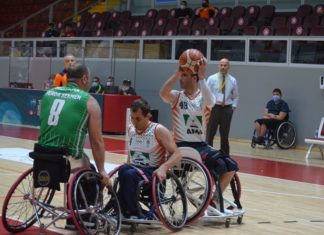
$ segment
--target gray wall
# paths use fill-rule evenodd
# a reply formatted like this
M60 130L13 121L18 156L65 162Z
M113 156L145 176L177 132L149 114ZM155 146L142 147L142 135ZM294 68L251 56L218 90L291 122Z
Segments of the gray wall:
M319 77L324 74L324 70L319 68L303 67L259 65L245 65L231 63L230 73L237 78L239 86L240 98L238 108L234 113L230 135L232 137L236 137L250 139L254 128L254 120L262 115L266 102L272 97L272 89L278 87L283 91L283 97L288 103L292 111L290 115L291 119L295 124L297 129L297 144L302 145L306 136L311 136L318 127L320 119L324 114L324 90L319 90ZM116 62L114 69L117 84L121 84L122 80L129 79L135 82L135 87L138 94L149 100L153 109L159 109L159 121L171 129L171 122L170 109L169 105L163 103L159 97L159 89L166 79L175 71L177 66L176 62L170 61L155 61L151 62L147 61L137 61L136 69L134 61L121 60ZM49 62L48 59L34 59L29 73L35 88L42 88L44 80L47 79L48 70L50 67L52 73L61 70L63 65L61 59L54 59ZM92 75L101 77L103 81L112 71L112 66L110 61L97 61L89 60L84 62L91 68ZM1 75L0 86L7 86L9 73L9 63L7 58L1 58L0 63ZM207 76L217 72L217 64L208 64L207 71Z

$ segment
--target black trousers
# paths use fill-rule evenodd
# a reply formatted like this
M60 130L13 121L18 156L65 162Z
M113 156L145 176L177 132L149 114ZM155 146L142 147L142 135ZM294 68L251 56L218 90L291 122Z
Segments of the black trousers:
M216 104L212 109L210 119L207 125L206 138L207 143L211 146L213 146L213 140L215 135L216 135L218 127L219 127L221 143L220 149L224 151L228 155L230 151L229 140L228 140L233 111L232 105L221 106Z

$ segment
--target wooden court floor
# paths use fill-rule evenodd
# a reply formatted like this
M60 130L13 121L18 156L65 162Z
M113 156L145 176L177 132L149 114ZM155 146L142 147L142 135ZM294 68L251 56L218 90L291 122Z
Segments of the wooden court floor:
M194 235L211 234L306 234L318 235L324 234L324 162L321 158L319 151L315 151L309 160L305 161L306 147L299 147L288 150L282 150L275 147L271 150L266 150L262 147L251 149L249 140L230 139L231 153L238 162L240 166L239 176L242 184L242 204L246 211L243 220L243 224L239 225L233 219L229 228L225 228L224 223L212 221L201 221L186 227L176 234L190 234ZM2 159L1 149L12 149L14 157L14 148L32 149L35 140L34 129L29 130L28 134L18 134L10 128L0 128L0 204L1 208L6 194L15 179L26 169L31 165L20 162ZM125 156L124 136L105 136L106 156L106 161L110 163L119 164L123 163ZM151 226L140 225L136 234L171 234L168 230L157 225ZM123 226L121 234L131 234L129 227ZM75 234L64 230L57 230L58 234ZM215 138L215 146L219 145L219 139ZM0 234L4 234L1 230Z

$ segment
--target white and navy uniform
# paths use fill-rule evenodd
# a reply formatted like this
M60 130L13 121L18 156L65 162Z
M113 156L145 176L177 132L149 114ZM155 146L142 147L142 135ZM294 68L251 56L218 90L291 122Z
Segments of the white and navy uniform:
M129 138L128 143L129 155L131 164L125 164L120 167L118 171L118 178L120 183L120 187L118 193L118 197L123 215L126 217L133 216L141 217L141 212L137 210L139 208L136 194L138 193L138 188L139 182L143 180L142 172L150 181L152 178L153 172L162 164L166 161L166 152L164 147L160 143L156 136L156 130L159 124L150 122L146 129L142 133L138 133L133 125L130 125L128 129L128 134ZM140 169L141 173L137 170Z
M236 162L228 156L226 156L210 146L205 142L206 138L205 133L211 112L211 108L204 101L200 90L198 89L194 95L190 97L183 92L185 91L172 91L176 98L171 102L173 123L173 133L175 141L178 147L188 146L196 149L200 154L204 163L205 163L209 170L214 170L218 176L230 171L237 171L238 167Z
M172 105L173 132L175 141L176 143L185 141L188 142L205 142L205 131L207 123L209 119L210 113L210 109L206 106L204 106L202 95L199 88L196 93L191 97L187 96L183 91L179 91Z

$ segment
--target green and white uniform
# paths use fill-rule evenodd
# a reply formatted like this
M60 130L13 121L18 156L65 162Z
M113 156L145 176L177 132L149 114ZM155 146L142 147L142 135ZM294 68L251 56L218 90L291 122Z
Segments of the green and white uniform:
M68 83L67 86L54 88L45 93L41 101L41 111L40 115L41 123L40 129L39 144L45 147L66 147L73 158L78 159L82 158L84 154L83 147L88 128L88 118L87 103L90 97L88 93L79 89L75 84Z

